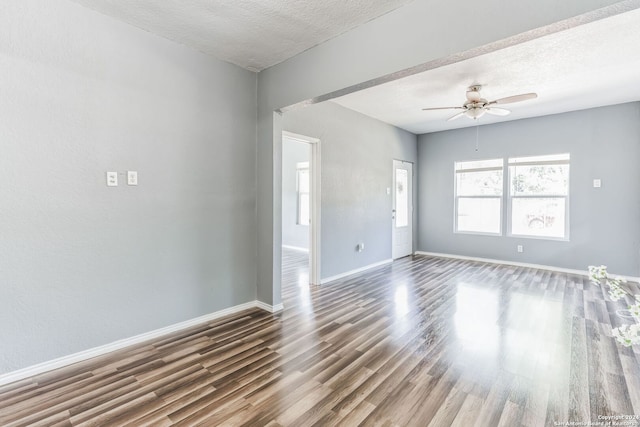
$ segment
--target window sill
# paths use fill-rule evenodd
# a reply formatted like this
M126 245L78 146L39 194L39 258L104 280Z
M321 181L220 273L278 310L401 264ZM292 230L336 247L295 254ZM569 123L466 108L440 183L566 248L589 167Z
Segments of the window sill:
M559 237L539 236L523 235L513 234L509 234L506 236L512 238L525 239L544 240L562 242L570 242L570 239L567 237Z
M502 237L503 235L500 231L500 233L483 232L463 231L462 231L454 230L454 234L470 235L485 236Z

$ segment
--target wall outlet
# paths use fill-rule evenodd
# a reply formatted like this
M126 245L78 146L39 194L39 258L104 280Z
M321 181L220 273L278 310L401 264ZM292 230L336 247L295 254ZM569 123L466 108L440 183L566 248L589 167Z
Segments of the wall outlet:
M593 187L596 188L601 188L601 179L594 179L593 182Z
M110 172L106 172L106 174L107 186L112 187L118 186L118 173L109 171Z
M364 243L360 243L356 245L356 250L357 252L361 252L363 251L365 246L364 247Z
M517 252L519 253L523 253L523 245L517 245Z
M129 186L137 186L138 184L138 176L137 171L128 171L127 174L127 182Z

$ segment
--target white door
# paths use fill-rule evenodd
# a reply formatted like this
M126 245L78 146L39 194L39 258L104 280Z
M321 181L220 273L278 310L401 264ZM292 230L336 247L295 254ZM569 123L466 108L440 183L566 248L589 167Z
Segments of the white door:
M395 259L401 258L412 254L413 244L413 200L412 196L413 192L412 185L413 182L412 163L397 160L393 160L393 167L392 214L392 258Z

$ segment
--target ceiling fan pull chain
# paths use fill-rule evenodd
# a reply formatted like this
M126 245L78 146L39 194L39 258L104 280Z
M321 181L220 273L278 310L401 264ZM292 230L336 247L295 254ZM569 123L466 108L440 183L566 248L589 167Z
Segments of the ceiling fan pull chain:
M476 119L476 142L475 151L478 152L479 150L479 121L480 120Z

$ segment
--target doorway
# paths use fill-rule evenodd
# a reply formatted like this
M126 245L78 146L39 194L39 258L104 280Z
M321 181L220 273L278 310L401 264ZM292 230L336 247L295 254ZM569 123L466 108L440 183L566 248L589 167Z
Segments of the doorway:
M393 167L392 211L392 258L395 260L412 254L413 250L413 163L400 160L393 160Z
M283 152L282 175L282 244L283 262L290 260L302 265L299 281L303 280L313 285L320 284L320 141L315 138L283 131L282 138Z

